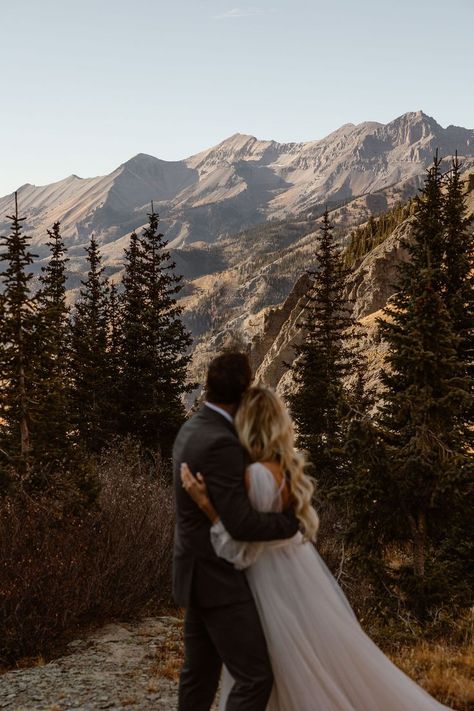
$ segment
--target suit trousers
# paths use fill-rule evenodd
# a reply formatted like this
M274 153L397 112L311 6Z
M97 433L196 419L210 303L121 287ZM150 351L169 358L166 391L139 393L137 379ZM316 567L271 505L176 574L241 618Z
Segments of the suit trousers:
M180 678L178 711L209 711L215 698L223 662L236 682L227 701L226 711L265 711L273 686L273 675L263 631L254 601L250 599L245 601L229 605L209 608L190 604L186 611L184 630L185 658Z

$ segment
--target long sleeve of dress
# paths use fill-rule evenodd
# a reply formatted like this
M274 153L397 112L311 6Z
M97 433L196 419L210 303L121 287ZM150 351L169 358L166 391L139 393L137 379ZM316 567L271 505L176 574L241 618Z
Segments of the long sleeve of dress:
M259 543L249 543L234 540L227 531L221 520L211 527L210 534L213 547L217 555L222 558L233 564L236 569L241 570L247 568L255 562L259 556L263 548L263 544Z

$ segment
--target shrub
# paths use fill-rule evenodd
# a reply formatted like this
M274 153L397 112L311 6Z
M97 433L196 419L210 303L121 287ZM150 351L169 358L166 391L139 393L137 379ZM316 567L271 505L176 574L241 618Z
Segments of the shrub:
M128 440L116 443L94 463L101 489L94 507L74 514L58 504L57 500L45 497L35 500L26 495L6 496L0 505L0 663L11 664L20 658L41 655L47 656L80 628L118 616L125 617L136 613L150 600L167 601L170 593L170 572L173 520L172 497L163 466L144 458L138 447Z

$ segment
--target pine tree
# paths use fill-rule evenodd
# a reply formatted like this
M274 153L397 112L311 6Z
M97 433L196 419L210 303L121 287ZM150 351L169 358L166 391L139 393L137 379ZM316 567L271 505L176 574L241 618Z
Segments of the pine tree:
M381 516L379 524L385 527L385 541L408 543L412 551L412 570L416 583L416 599L421 609L425 607L424 595L427 561L431 564L452 520L456 517L467 493L472 472L472 460L469 456L463 414L470 400L468 380L458 354L458 339L453 330L450 315L443 298L444 270L444 239L442 178L439 171L440 161L437 156L428 174L423 192L417 199L412 238L403 244L410 254L410 261L400 264L398 291L385 311L385 318L380 321L380 333L388 344L387 367L382 373L385 395L381 418L385 445L384 458L389 464L385 501L372 511L374 517ZM372 470L372 477L380 476L376 465Z
M35 410L34 389L35 357L37 350L35 339L35 301L31 294L31 281L34 275L28 269L33 262L34 256L29 250L29 237L23 233L22 224L26 218L19 217L17 195L15 192L15 213L7 217L11 222L11 230L9 235L4 237L1 246L6 250L0 254L0 261L6 262L6 268L0 275L3 288L1 311L2 315L2 322L0 326L0 446L4 469L12 467L14 472L24 481L30 474L32 458L31 425Z
M468 218L464 184L461 174L462 166L456 155L452 163L452 168L447 177L446 193L443 216L445 227L445 276L444 291L446 304L451 315L453 328L459 339L458 353L460 358L465 362L467 371L471 378L474 376L474 345L473 341L474 327L474 231L472 227L472 217Z
M443 294L451 319L451 323L458 340L457 353L465 372L471 397L470 402L461 415L466 442L472 454L473 430L472 425L474 406L474 399L472 395L474 387L474 237L473 218L467 216L466 195L466 187L461 174L462 166L456 153L451 170L446 177L446 194L444 204L445 246L445 282ZM450 521L449 531L442 545L441 555L450 563L452 576L464 581L472 590L474 579L471 562L474 557L474 519L471 508L472 497L465 496L464 501L460 500Z
M354 345L350 330L354 330L355 324L344 296L345 283L347 272L343 266L341 254L332 234L332 226L326 209L323 219L320 238L315 255L319 265L318 271L309 271L310 285L301 326L303 330L303 343L295 348L296 357L292 366L296 391L289 399L290 408L297 427L299 445L308 452L310 462L314 467L320 490L326 494L344 478L347 472L347 461L344 455L345 419L347 415L347 403L344 380L355 369Z
M37 358L37 365L35 389L37 404L37 413L34 425L34 440L35 458L41 462L40 472L45 476L48 470L62 469L70 465L72 450L72 430L70 405L69 359L71 330L70 332L69 309L66 303L66 267L68 260L64 243L60 231L60 223L56 222L48 232L51 257L39 276L40 288L37 294L37 330L40 349Z
M122 434L130 434L133 430L133 423L141 410L146 394L144 384L141 379L141 374L146 362L144 350L145 334L145 328L142 318L145 307L145 285L143 278L141 263L142 257L140 242L137 233L133 232L130 237L129 249L125 249L125 266L123 278L123 291L121 298L122 317L120 335L120 347L122 366L122 372L120 382L120 406L119 411L120 423L119 427Z
M104 269L102 265L100 251L96 238L92 235L86 251L89 268L87 278L81 281L82 287L73 313L72 330L71 374L72 378L72 414L74 425L82 443L90 452L99 452L105 444L110 430L110 419L112 415L110 396L110 365L108 351L108 283L103 275Z
M108 313L109 331L108 348L112 362L116 365L117 369L120 361L120 342L121 322L120 301L117 286L113 282L110 286L108 304Z
M176 295L181 289L181 278L174 274L175 264L170 261L170 255L166 248L167 243L158 229L159 219L153 207L148 215L149 222L140 238L133 234L126 255L126 267L124 279L122 360L123 364L123 403L121 408L124 433L136 436L150 452L159 450L164 457L169 457L174 438L185 417L182 396L192 388L186 381L189 358L187 353L191 340L180 319L181 310L176 301Z
M420 281L418 291L416 289L419 272L429 267L432 281L432 286L441 293L445 281L443 276L445 251L444 220L443 176L440 169L442 161L437 151L432 165L427 174L424 187L420 195L416 196L414 201L415 209L415 218L412 229L413 237L405 237L401 242L401 246L408 252L409 258L401 267L399 271L399 278L397 302L405 296L407 301L414 295L421 294L425 283Z
M122 366L121 338L122 334L122 302L117 287L115 283L111 283L108 296L107 311L108 331L107 350L108 358L110 415L108 419L109 433L111 437L120 433L120 417Z

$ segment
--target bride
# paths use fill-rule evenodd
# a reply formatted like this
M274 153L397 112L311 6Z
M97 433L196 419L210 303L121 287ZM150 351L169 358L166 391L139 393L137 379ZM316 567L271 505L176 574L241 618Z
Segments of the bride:
M274 675L274 687L267 711L435 711L447 708L434 699L393 664L363 631L344 595L312 544L318 530L318 517L311 505L313 484L304 473L305 458L295 451L293 425L283 402L271 389L253 386L244 396L235 420L237 432L253 463L245 470L246 485L252 506L259 511L280 511L290 505L294 505L302 530L289 540L266 543L244 543L233 540L225 529L207 494L204 472L193 476L186 464L182 465L182 485L212 521L211 540L217 554L245 571L257 606L266 638ZM223 711L233 682L225 669L219 709Z

